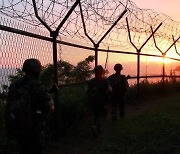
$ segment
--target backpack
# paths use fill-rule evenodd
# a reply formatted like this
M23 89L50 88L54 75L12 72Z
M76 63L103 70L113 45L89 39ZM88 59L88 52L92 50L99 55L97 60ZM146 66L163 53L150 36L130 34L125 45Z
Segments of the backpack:
M22 85L18 87L11 88L8 95L7 104L5 114L6 126L6 130L9 135L18 137L19 136L25 134L32 126L32 115L31 98L30 91L28 86L26 85Z
M89 82L87 94L88 100L90 102L96 102L94 101L98 102L96 101L103 102L106 98L107 94L106 92L107 88L107 84L106 81L98 81L94 79L93 79Z
M126 79L125 75L118 75L114 74L110 76L109 79L110 80L113 91L112 94L117 95L124 95L126 91L128 85L127 81L127 77Z

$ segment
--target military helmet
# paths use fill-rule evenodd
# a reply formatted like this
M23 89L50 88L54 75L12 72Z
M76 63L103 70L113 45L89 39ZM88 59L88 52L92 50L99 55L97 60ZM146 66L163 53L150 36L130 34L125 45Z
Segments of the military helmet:
M23 72L28 73L36 73L34 74L39 73L40 73L42 69L42 67L41 62L37 59L35 59L31 58L33 59L28 59L24 61L22 69Z
M100 71L103 71L104 70L102 66L100 65L98 65L94 67L94 72L96 73Z
M122 70L123 70L123 69L122 65L118 63L119 64L115 64L114 69L115 71Z

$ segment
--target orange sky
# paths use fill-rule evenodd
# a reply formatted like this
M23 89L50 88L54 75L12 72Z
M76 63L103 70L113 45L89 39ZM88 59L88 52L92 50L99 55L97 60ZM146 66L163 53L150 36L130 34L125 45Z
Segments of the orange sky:
M152 9L158 12L164 13L165 14L169 16L174 20L180 22L180 0L132 0L138 7L148 9Z
M169 16L174 20L180 22L180 0L131 0L140 8L148 9L152 9L155 11L163 13ZM109 55L108 65L108 69L111 70L111 74L113 71L113 65L118 62L123 64L124 68L123 73L131 75L136 75L137 65L136 66L137 62L136 63L137 57L134 55L126 55L118 54L120 55L114 54L110 54L112 55ZM142 67L141 71L141 75L150 74L160 74L162 69L161 65L161 61L162 60L151 57L141 57L141 67ZM82 51L79 57L77 55L76 51L79 50L79 49L71 48L69 46L68 50L67 48L62 51L62 56L65 55L63 58L68 61L73 59L75 61L69 61L74 64L83 59L86 58L87 54L88 51L80 49L81 50ZM104 54L99 54L99 56L103 57L99 59L99 63L103 65L104 66L106 58L106 53ZM177 64L176 65L174 61L171 63L167 64L169 68L167 72L168 73L172 66L173 70L175 68ZM93 54L93 52L89 52L89 54ZM169 52L168 51L167 56L169 56ZM72 54L73 55L75 56L73 58ZM73 49L73 53L71 50ZM76 59L74 58L76 55Z

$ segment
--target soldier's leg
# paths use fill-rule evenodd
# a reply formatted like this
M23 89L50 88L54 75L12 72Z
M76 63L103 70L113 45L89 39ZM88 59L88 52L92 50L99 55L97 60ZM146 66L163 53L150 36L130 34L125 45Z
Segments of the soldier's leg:
M91 106L91 110L92 114L93 118L92 116L93 119L91 127L91 131L92 131L94 137L97 137L98 133L97 132L97 127L98 115L98 111L97 106L93 106L95 105Z
M97 131L100 132L105 122L107 115L107 111L104 105L99 108L99 112L97 113L99 113L97 121Z
M19 149L19 154L26 154L27 152L28 146L28 142L25 140L20 139L19 143L20 151Z
M118 103L116 99L112 99L111 105L112 104L111 114L111 118L113 122L117 120L117 111Z
M19 150L19 154L30 154L29 147L30 143L29 145L29 134L25 133L22 133L22 135L18 137L18 141L20 149Z
M42 136L41 131L38 125L34 125L34 126L31 130L30 132L29 130L28 141L28 146L26 150L27 152L28 150L27 154L42 154Z
M125 104L123 96L119 101L119 106L120 116L122 119L125 115L125 106L124 102Z

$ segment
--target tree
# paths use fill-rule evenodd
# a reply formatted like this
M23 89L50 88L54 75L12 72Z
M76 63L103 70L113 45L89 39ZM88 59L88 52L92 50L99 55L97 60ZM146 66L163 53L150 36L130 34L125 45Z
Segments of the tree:
M74 67L74 66L69 63L65 61L60 60L60 61L57 62L58 74L58 78L59 84L65 84L71 82L72 78L72 71ZM52 64L49 64L45 66L40 76L40 80L43 82L45 82L49 85L51 85L54 81L53 82L54 76L53 71L54 73L54 68Z
M16 71L16 75L10 75L9 74L8 79L10 82L11 83L15 82L15 81L24 76L24 73L21 69L17 68Z
M72 83L85 81L89 79L92 76L93 72L90 65L94 60L94 56L88 56L85 60L81 61L75 66L71 64L68 62L61 60L57 62L58 72L58 78L59 84L68 84ZM44 66L39 78L41 82L45 82L49 88L54 82L54 69L53 64L49 64L45 66ZM10 75L8 78L10 82L11 83L12 83L23 76L24 74L24 73L21 69L17 69L17 71L16 75ZM5 86L4 84L3 86Z
M58 78L59 84L69 84L71 83L80 82L88 80L91 76L93 72L92 72L90 64L94 61L94 56L88 56L86 59L78 63L76 67L68 62L61 60L57 62L58 72ZM52 64L49 64L45 66L40 76L40 79L42 82L46 82L48 85L52 85L53 83L53 77L54 77L53 73L53 69L54 69Z
M78 63L76 67L74 69L72 73L73 73L74 81L74 82L78 82L85 81L90 78L93 72L92 72L90 64L91 63L94 61L94 56L88 56L86 59Z

